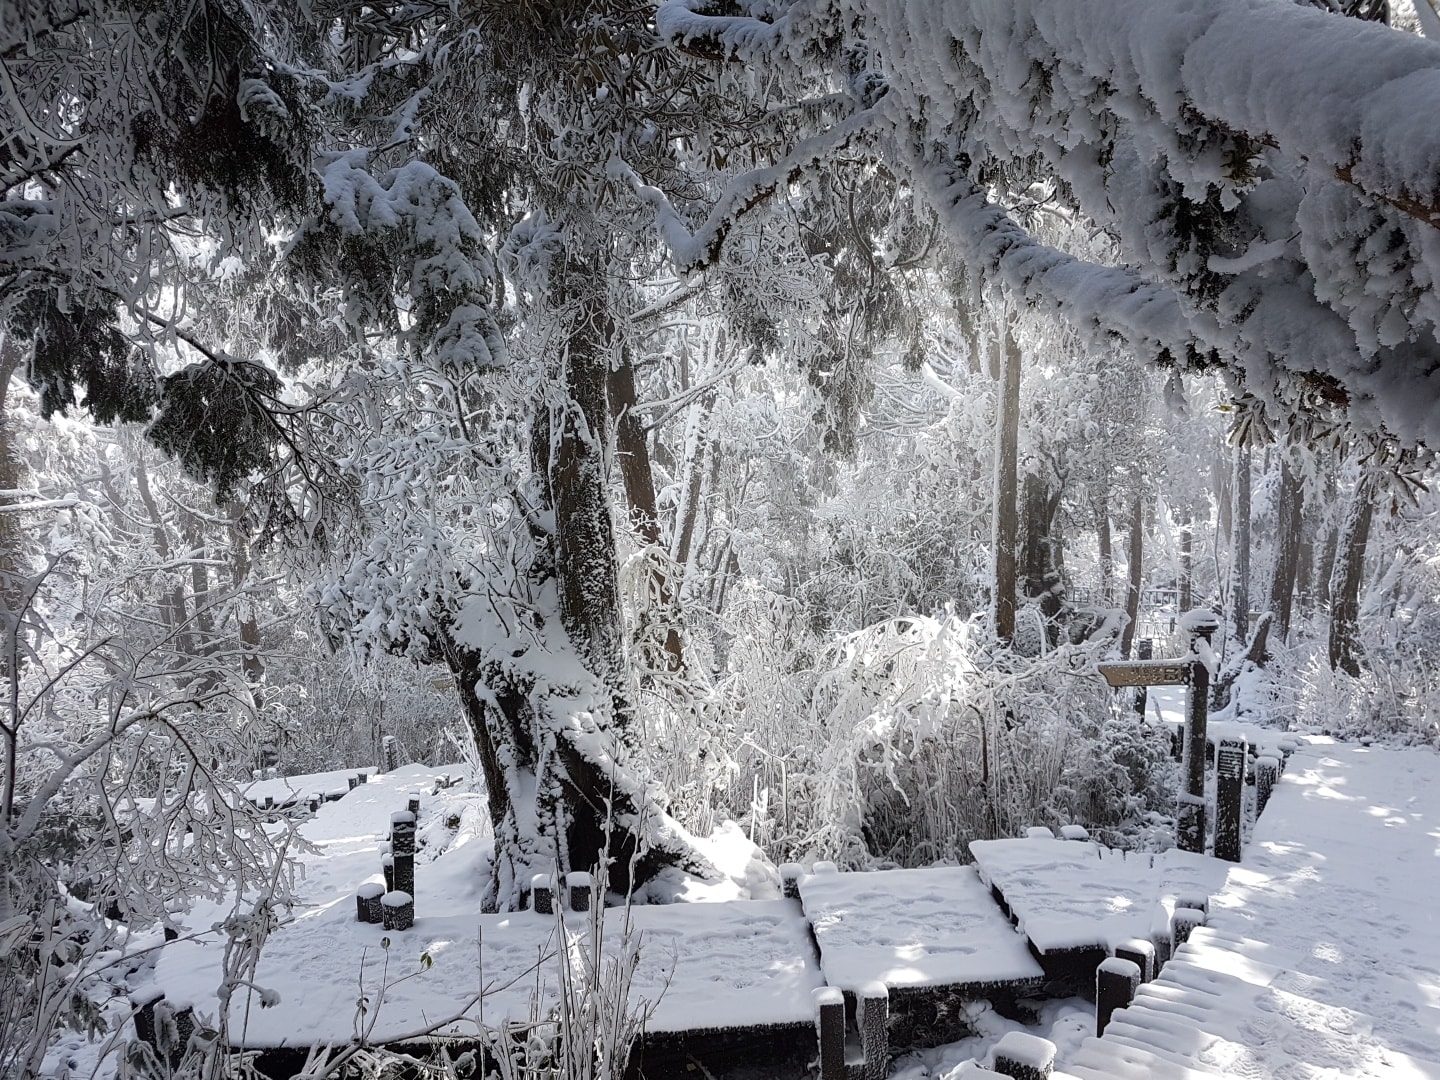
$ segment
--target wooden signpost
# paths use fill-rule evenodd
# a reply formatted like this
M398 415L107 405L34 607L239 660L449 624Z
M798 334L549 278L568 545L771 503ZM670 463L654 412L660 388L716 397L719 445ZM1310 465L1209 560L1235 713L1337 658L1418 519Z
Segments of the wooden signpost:
M1177 846L1186 851L1203 853L1206 831L1205 796L1205 763L1207 755L1207 725L1210 670L1200 654L1201 642L1207 654L1213 634L1219 627L1218 619L1209 611L1195 609L1181 618L1182 627L1188 632L1190 649L1187 656L1176 659L1120 661L1099 664L1098 669L1111 687L1167 685L1186 686L1186 710L1183 767L1186 788L1179 796L1180 804L1177 825Z

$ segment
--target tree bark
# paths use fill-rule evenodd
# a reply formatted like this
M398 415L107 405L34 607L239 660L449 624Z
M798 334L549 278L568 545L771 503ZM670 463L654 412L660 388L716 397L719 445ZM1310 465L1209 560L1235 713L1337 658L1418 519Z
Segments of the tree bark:
M1120 644L1122 657L1130 657L1136 633L1143 580L1142 565L1144 522L1144 502L1140 495L1135 494L1131 508L1128 551L1128 582L1125 607L1126 621Z
M1018 575L1016 547L1018 528L1018 443L1021 355L1008 325L996 344L999 378L993 497L994 501L992 544L994 587L992 602L995 631L998 640L1008 645L1014 640Z
M1179 526L1180 536L1178 613L1182 614L1193 608L1193 520L1191 511L1187 509L1182 512Z
M608 392L610 414L616 426L616 454L631 525L652 554L646 558L649 598L661 611L671 611L675 602L674 590L658 555L661 550L661 534L646 427L636 410L637 393L633 363L629 350L622 350L619 362L609 375ZM666 625L661 646L666 656L665 667L677 672L684 664L683 645L675 625Z
M1278 496L1278 515L1274 571L1271 577L1267 607L1274 615L1274 630L1282 644L1289 638L1294 591L1301 560L1301 532L1303 517L1303 489L1288 462L1282 459L1280 485Z
M1233 502L1231 544L1231 637L1238 642L1246 642L1249 628L1249 593L1251 546L1251 451L1248 446L1243 445L1235 447L1234 458Z
M1114 564L1108 493L1102 492L1094 496L1093 503L1096 525L1099 554L1100 588L1100 603L1107 607L1113 603L1114 591Z
M1330 583L1331 611L1329 630L1328 657L1331 668L1358 678L1360 673L1358 633L1359 594L1363 579L1365 558L1373 516L1373 503L1369 478L1364 476L1355 486L1345 517L1338 530L1334 564Z

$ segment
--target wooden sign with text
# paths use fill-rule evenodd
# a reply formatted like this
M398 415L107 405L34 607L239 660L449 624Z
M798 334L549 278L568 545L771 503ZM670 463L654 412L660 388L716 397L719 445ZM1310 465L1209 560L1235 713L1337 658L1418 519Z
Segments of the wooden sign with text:
M1155 661L1121 661L1098 664L1098 669L1112 688L1132 686L1170 685L1188 685L1191 680L1191 668L1194 660L1159 660Z

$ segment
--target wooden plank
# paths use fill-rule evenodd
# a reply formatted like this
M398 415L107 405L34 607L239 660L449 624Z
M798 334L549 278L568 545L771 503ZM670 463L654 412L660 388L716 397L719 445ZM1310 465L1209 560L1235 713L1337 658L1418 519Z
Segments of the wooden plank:
M1162 660L1158 661L1120 661L1098 664L1098 670L1111 687L1166 685L1187 685L1191 680L1192 660Z

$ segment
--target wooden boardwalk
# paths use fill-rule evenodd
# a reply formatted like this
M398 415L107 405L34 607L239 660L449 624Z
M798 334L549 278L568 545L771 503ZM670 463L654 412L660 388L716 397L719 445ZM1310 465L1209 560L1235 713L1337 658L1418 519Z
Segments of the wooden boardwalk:
M1202 1076L1351 1079L1440 1078L1440 914L1432 902L1440 889L1440 758L1423 751L1394 752L1354 746L1319 746L1297 753L1253 835L1243 863L1232 869L1223 888L1213 897L1208 927L1196 930L1154 982L1142 987L1131 1007L1116 1013L1103 1038L1089 1039L1063 1068L1083 1080L1186 1079Z

